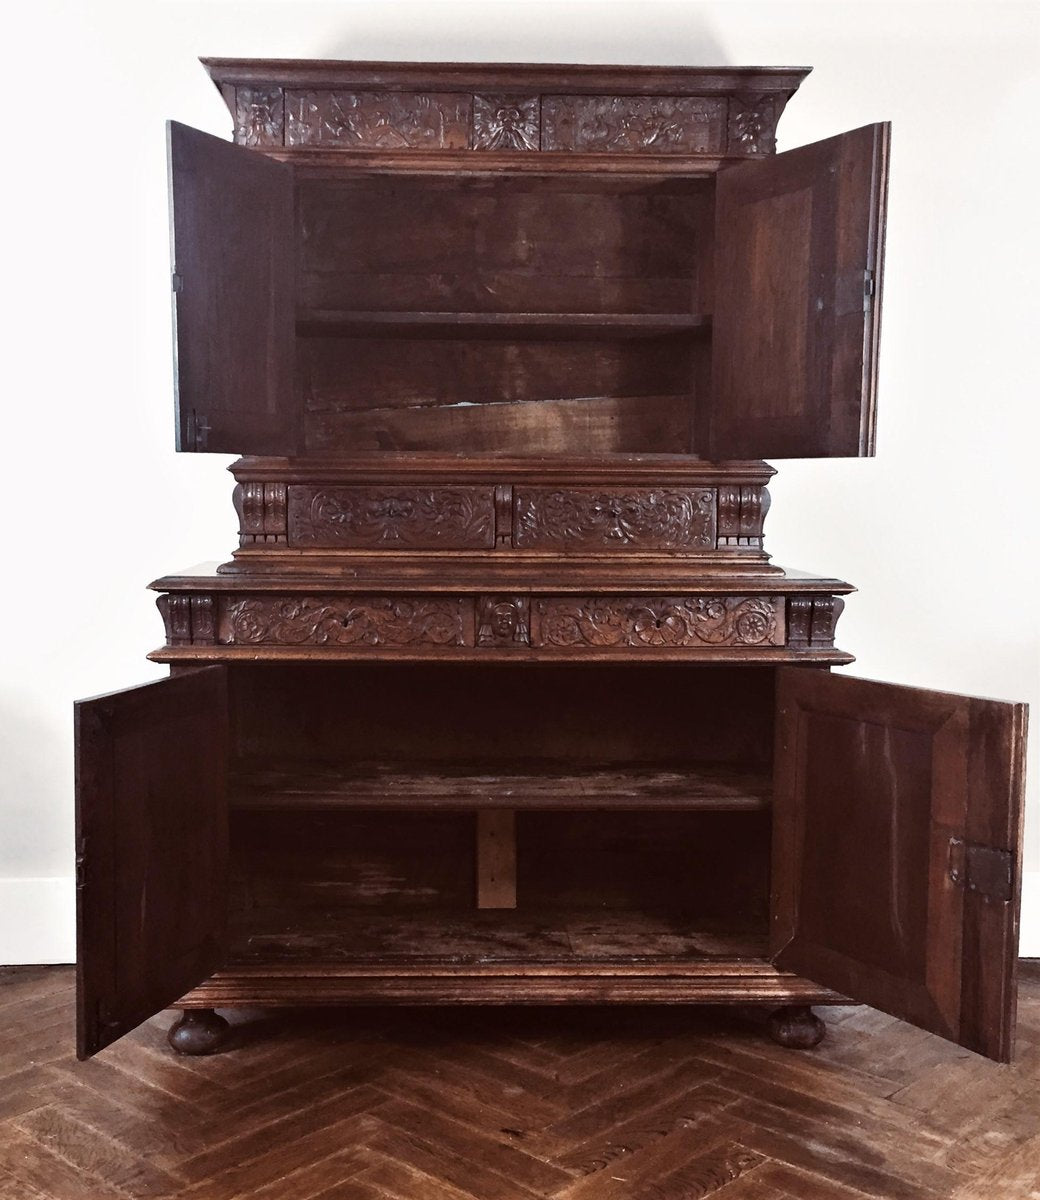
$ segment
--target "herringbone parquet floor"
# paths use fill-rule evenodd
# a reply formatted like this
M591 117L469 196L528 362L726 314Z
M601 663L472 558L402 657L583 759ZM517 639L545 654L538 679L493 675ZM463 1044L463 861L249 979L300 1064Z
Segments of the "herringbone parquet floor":
M238 1051L208 1059L178 1059L165 1047L166 1016L85 1064L71 1057L73 975L70 968L0 969L0 1200L106 1200L126 1197L276 1200L697 1200L854 1200L865 1195L890 1200L1016 1200L1040 1195L1040 974L1030 969L1022 990L1017 1062L1000 1068L866 1009L831 1010L828 1040L813 1053L783 1051L764 1038L753 1015L714 1010L350 1010L321 1014L252 1014L241 1021Z

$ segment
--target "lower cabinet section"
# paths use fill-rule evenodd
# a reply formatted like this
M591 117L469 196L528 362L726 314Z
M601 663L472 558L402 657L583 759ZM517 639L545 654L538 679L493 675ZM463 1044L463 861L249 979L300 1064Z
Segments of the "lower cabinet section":
M298 663L184 667L169 679L78 705L80 1053L92 1054L160 1008L324 1003L760 1003L800 1006L851 999L867 1002L995 1058L1010 1057L1014 1007L1024 708L841 677L819 668L719 663ZM220 1023L202 1017L179 1028L176 1044L210 1046ZM804 1015L777 1026L791 1044L809 1044L818 1034Z

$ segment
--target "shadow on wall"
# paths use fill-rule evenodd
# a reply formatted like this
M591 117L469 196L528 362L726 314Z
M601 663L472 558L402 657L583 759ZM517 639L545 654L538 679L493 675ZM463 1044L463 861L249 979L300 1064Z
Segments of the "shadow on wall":
M393 61L443 61L445 42L453 43L451 61L615 63L653 65L657 63L714 66L737 65L704 16L690 3L644 1L639 7L618 3L564 6L557 3L539 2L498 6L484 1L468 5L453 5L449 28L440 6L428 6L417 21L413 5L394 22L392 5L371 8L371 26L358 13L352 30L346 30L323 49L321 57L336 59L378 58ZM662 43L670 49L662 54Z

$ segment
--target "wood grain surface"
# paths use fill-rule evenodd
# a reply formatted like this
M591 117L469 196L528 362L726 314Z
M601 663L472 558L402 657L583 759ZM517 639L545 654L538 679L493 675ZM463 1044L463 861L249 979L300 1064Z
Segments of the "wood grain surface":
M1040 970L1023 969L1018 1058L1012 1067L1000 1067L868 1009L828 1009L828 1037L817 1050L783 1051L762 1035L761 1015L707 1010L358 1010L322 1013L234 1014L236 1044L249 1050L205 1059L177 1058L165 1045L168 1017L156 1018L88 1063L75 1062L72 1043L73 968L4 968L0 975L0 1195L9 1200L125 1200L129 1197L276 1200L597 1200L704 1197L736 1200L1028 1200L1040 1185Z

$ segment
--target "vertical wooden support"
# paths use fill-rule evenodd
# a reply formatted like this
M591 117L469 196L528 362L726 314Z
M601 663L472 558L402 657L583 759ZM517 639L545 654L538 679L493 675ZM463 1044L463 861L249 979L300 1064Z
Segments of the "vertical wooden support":
M488 810L477 812L476 844L477 907L481 909L514 909L516 905L516 865L515 812L511 810Z

